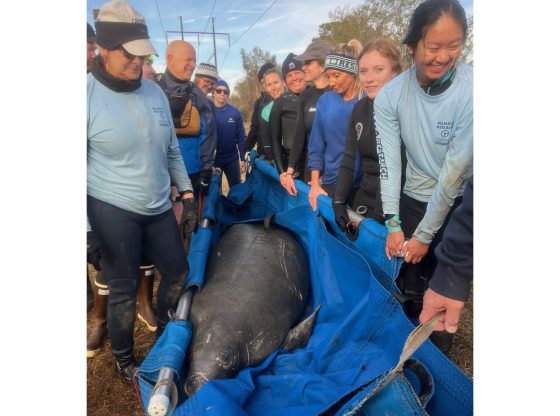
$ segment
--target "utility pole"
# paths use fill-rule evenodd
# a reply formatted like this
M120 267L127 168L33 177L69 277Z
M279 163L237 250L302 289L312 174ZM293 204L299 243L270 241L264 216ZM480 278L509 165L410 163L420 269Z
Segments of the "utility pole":
M184 42L183 29L182 16L178 16L180 17L180 22L181 34L181 38Z
M217 58L216 39L216 35L224 35L228 37L228 45L232 44L231 43L230 38L230 34L221 32L215 32L215 19L216 18L212 17L212 32L188 31L183 31L182 16L180 16L180 31L165 31L166 43L169 44L168 33L181 33L181 39L184 40L184 34L197 34L198 44L198 49L200 46L200 35L212 34L213 38L213 47L214 53L213 53L215 65L217 68Z

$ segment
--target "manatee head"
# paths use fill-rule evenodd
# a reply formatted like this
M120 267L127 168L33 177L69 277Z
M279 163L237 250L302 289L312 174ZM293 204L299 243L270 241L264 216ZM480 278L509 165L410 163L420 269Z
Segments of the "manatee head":
M243 358L238 347L232 344L232 340L217 339L215 342L199 343L193 346L188 374L184 387L185 394L189 397L198 391L208 380L217 379L225 379L234 377L240 369L244 368L246 363L242 362ZM212 337L208 337L212 342Z

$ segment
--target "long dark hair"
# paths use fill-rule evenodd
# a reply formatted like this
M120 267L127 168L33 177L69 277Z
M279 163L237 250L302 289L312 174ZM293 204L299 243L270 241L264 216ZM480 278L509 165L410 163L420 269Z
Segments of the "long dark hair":
M466 15L465 11L461 4L456 0L426 0L419 5L415 10L410 20L407 33L402 43L409 47L415 49L418 43L424 36L429 27L435 23L443 14L448 14L456 20L463 28L463 43L467 37L468 27Z

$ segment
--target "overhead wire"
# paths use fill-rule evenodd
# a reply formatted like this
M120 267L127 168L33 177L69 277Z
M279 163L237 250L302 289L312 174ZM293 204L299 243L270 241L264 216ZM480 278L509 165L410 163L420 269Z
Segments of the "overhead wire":
M154 0L154 1L158 15L162 29L163 34L164 38L166 38L167 39L165 30L163 24L159 9L158 5L157 0Z
M231 44L230 45L227 50L219 70L221 70L223 66L228 55L229 51L233 45L234 46L252 27L256 26L255 25L268 11L278 0L274 0L263 12L249 28L238 38Z
M212 9L209 16L207 21L206 26L203 32L201 40L201 42L204 37L206 31L208 27L208 25L213 14L214 9L216 5L217 0L214 0L214 5L213 3Z

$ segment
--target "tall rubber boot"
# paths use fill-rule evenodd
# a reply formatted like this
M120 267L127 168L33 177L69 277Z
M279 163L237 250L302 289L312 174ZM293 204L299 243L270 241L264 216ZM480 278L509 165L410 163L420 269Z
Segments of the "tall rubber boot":
M136 375L139 365L132 352L121 355L115 355L115 371L119 377L123 379L127 384L133 385L134 378Z
M141 266L140 268L137 292L137 316L140 321L146 325L148 330L152 332L156 331L157 327L157 322L153 307L152 298L153 300L154 274L155 268L152 264L148 266Z
M94 303L92 313L92 329L87 339L87 357L90 358L95 356L100 351L107 336L107 307L109 291L107 287L96 282L93 289Z

